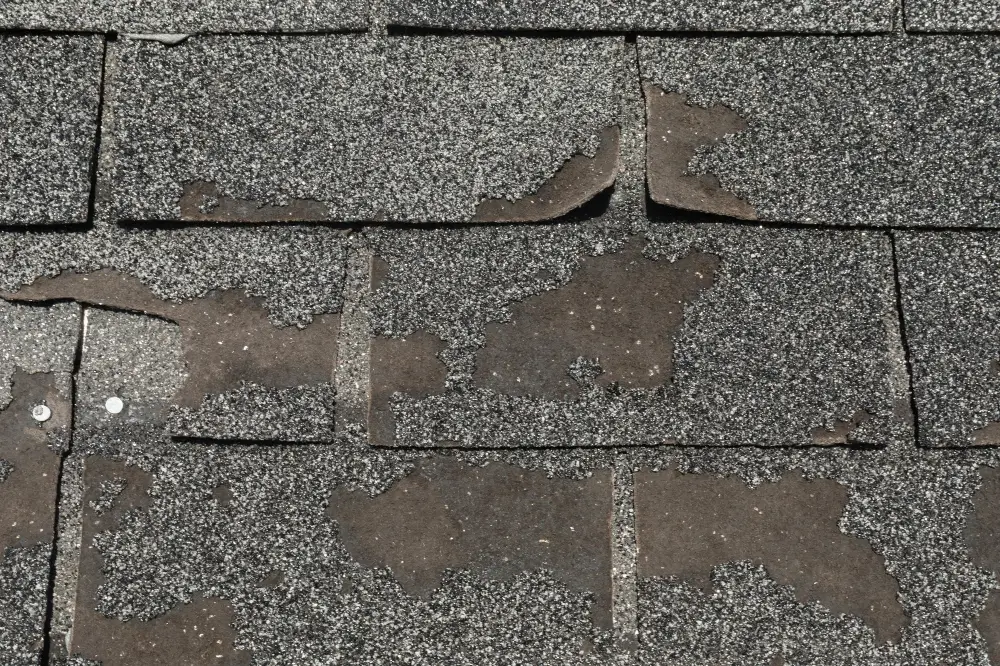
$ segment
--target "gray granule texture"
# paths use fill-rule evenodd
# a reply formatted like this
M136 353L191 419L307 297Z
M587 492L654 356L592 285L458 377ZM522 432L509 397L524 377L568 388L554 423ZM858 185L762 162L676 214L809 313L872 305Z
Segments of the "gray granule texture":
M18 547L10 548L0 554L0 599L4 600L0 608L0 646L5 664L12 666L36 666L40 663L45 615L49 573L49 545L41 544L28 548Z
M8 478L10 474L14 469L10 462L0 459L0 483L2 483Z
M96 511L98 515L102 515L113 508L115 502L127 486L127 480L119 476L114 478L100 481L100 494L98 499L90 502L90 507Z
M103 49L102 39L95 37L60 37L0 36L0 71L4 71L4 85L0 92L0 121L6 130L0 138L0 225L74 224L86 222L91 185L91 166L95 147Z
M529 0L462 2L451 0L386 0L387 19L392 24L463 29L476 29L661 30L706 31L772 31L837 33L890 31L892 23L892 7L890 3L873 0L853 0L831 3L815 3L796 0L752 0L748 2L736 2L732 0L679 0L673 3L653 0L566 0L539 2Z
M172 435L195 438L255 441L309 442L330 441L334 440L336 387L330 383L289 388L277 388L242 382L240 387L224 394L208 397L198 409L173 408L168 420L168 430Z
M174 323L147 316L89 308L80 370L77 376L76 424L81 425L162 422L165 409L188 375L182 359L182 341L179 327ZM110 397L119 397L125 405L120 414L110 414L104 405Z
M451 572L429 598L409 597L386 569L365 569L353 561L339 540L337 524L324 513L332 492L337 486L372 494L383 491L411 467L407 455L370 449L358 429L352 429L333 446L226 446L137 439L114 455L113 446L102 451L145 469L151 476L150 507L125 513L118 528L97 535L95 541L104 558L106 580L98 592L98 610L113 617L150 619L199 594L227 598L235 609L236 648L254 651L254 664L396 663L401 664L602 664L607 653L606 636L590 627L587 596L572 592L545 572L524 573L509 581L493 581L462 571ZM225 484L228 490L226 503L215 500L212 491ZM260 585L277 570L283 574L274 588ZM579 655L586 639L595 645L591 655Z
M295 32L346 29L363 29L368 23L368 2L364 0L296 0L278 3L257 1L211 0L195 3L178 0L167 0L151 3L128 0L13 0L0 7L0 28L110 31L141 33L179 33L256 31Z
M50 307L14 305L0 299L0 409L6 407L12 400L11 388L13 375L18 368L30 373L72 373L80 334L81 318L81 308L74 304L57 304Z
M916 37L684 39L640 39L643 80L687 97L690 104L702 107L723 105L742 117L749 127L698 151L689 164L690 173L716 175L722 187L754 206L759 219L830 224L993 226L1000 224L1000 189L990 175L996 168L1000 147L994 132L1000 113L990 102L1000 67L1000 42L992 37Z
M325 219L343 221L461 222L471 220L480 201L492 198L518 199L536 190L574 154L595 154L601 129L618 124L623 39L536 39L479 37L415 37L376 39L365 36L263 38L245 37L198 37L171 49L149 41L119 41L110 68L110 94L114 128L114 217L119 220L178 220L184 186L197 182L213 182L224 196L280 207L299 201L320 202Z
M511 303L570 281L582 256L618 251L628 235L624 227L592 223L569 227L471 229L460 232L397 232L373 236L374 253L389 264L389 273L371 299L372 332L397 338L421 329L438 335L448 344L440 359L449 367L449 391L418 400L401 396L395 398L397 441L404 446L428 446L445 440L472 447L653 445L671 441L687 445L795 446L812 444L813 429L830 428L864 410L869 416L852 434L852 441L878 445L906 440L910 427L895 411L906 403L906 383L896 317L890 243L885 234L775 230L717 225L650 224L646 255L671 262L698 250L722 258L714 286L685 309L685 322L675 341L673 381L656 390L589 387L574 403L505 395L470 384L476 355L487 322L509 320Z
M320 228L255 227L251 228L182 228L174 230L126 229L100 222L87 232L0 234L0 289L14 291L42 277L53 276L63 271L90 272L104 268L137 278L159 298L176 302L201 297L211 292L238 289L262 300L274 325L308 325L314 315L338 312L342 306L346 236L342 231Z
M976 431L1000 420L1000 388L997 383L1000 343L995 334L1000 322L1000 287L997 279L1000 274L1000 240L985 233L897 233L897 240L904 319L913 369L914 394L919 421L920 443L925 446L946 447L971 445Z
M974 0L908 0L905 7L906 15L906 29L913 31L995 31L1000 30L1000 8L995 3L981 2Z

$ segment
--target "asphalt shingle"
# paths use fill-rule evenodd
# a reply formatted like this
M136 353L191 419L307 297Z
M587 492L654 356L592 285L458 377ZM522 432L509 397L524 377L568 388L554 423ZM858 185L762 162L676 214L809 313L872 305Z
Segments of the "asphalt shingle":
M617 126L623 45L622 39L547 40L477 37L431 37L379 40L361 36L334 36L318 38L203 37L169 48L152 42L119 41L109 62L113 142L113 206L116 220L349 221L460 222L506 218L503 212L488 207L492 200L518 201L537 191L576 153L598 158L602 149L617 156ZM585 170L568 188L566 211L587 201L612 182L618 158L604 158L604 171Z
M667 442L704 446L787 446L847 443L881 445L909 438L905 363L897 329L890 243L885 234L755 229L717 225L657 224L627 245L627 232L593 223L535 228L383 233L372 236L377 259L372 309L372 441L400 446L488 447L649 445ZM658 302L653 318L644 314Z
M806 32L815 33L888 32L892 26L892 8L889 3L873 0L854 0L832 3L810 3L797 0L755 0L747 2L728 0L680 0L673 2L655 2L648 0L563 0L556 2L533 2L529 0L464 2L452 0L389 0L384 10L388 22L400 25L488 30L532 29L605 30L752 31Z
M196 3L179 0L166 0L153 3L130 0L13 0L0 7L0 28L106 31L112 30L128 33L178 33L263 31L270 32L298 32L331 30L364 29L368 25L369 3L365 0L294 0L290 2L235 2L231 0L212 0Z
M993 332L1000 324L1000 289L996 286L1000 271L1000 243L993 235L984 233L914 233L898 234L898 249L903 311L913 373L914 395L919 421L920 443L925 446L950 447L1000 444L1000 391L996 379L1000 366L1000 344Z
M97 37L56 37L0 35L0 68L4 73L4 84L0 92L0 123L6 128L0 139L0 224L21 226L86 223L91 190L91 175L96 139L104 40Z
M639 45L650 118L661 119L649 126L650 189L657 202L753 219L803 223L991 227L1000 225L997 185L989 175L999 159L995 81L1000 70L1000 41L990 36L948 37L794 37L720 39L641 39ZM745 204L735 212L712 198L706 205L677 203L677 190L693 179L720 190ZM703 141L688 140L687 170L664 168L670 163L656 151L674 149L667 132L689 133L701 130L706 134ZM745 123L744 130L709 116L722 108ZM677 113L678 96L689 105L690 114Z
M908 0L905 7L906 30L935 32L942 31L1000 31L1000 9L996 4L974 0Z

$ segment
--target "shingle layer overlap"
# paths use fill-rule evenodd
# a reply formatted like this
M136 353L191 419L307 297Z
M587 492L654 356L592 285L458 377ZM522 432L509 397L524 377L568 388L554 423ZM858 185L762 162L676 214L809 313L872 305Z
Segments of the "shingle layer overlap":
M997 40L988 30L990 10L879 2L467 3L437 2L137 3L13 1L0 9L0 58L10 73L0 93L0 321L0 599L0 662L36 666L407 664L626 666L733 664L985 665L1000 658L1000 427L997 328L996 106Z

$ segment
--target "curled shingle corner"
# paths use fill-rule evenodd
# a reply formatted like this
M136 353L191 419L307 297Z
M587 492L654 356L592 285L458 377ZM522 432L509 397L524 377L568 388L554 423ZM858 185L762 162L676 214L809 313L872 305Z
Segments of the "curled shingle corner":
M593 158L581 153L570 157L555 175L543 184L535 193L514 201L501 198L485 200L478 205L473 222L526 222L551 220L577 209L614 184L619 169L620 155L620 130L616 125L602 130L600 146Z
M758 218L754 206L721 187L717 178L710 174L693 174L687 169L690 161L701 148L714 144L727 135L744 131L747 127L746 121L732 110L720 104L707 108L691 105L683 94L666 92L657 85L644 84L647 113L647 176L650 195L655 202L671 207L751 220Z

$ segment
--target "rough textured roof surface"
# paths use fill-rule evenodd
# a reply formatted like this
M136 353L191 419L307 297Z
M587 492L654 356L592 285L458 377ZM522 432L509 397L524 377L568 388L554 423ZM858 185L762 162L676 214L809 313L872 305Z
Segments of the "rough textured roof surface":
M695 110L725 108L743 121L746 126L703 141L689 158L685 178L707 175L717 180L717 186L746 203L749 209L736 216L753 219L839 225L961 226L996 227L1000 222L996 182L988 175L998 160L996 105L990 104L1000 66L1000 43L993 37L907 37L859 38L792 37L721 39L640 38L640 57L650 113L667 97L662 93L678 93ZM650 132L650 156L665 142L665 134ZM651 187L665 174L650 171ZM722 212L708 205L691 207L709 212Z
M96 142L103 42L95 37L57 37L0 35L0 68L4 73L4 85L0 93L0 122L6 128L0 143L0 225L79 224L87 221L92 166Z
M996 214L998 37L930 26L941 34L911 34L928 5L880 3L409 3L107 3L9 2L0 9L0 121L0 620L0 663L18 666L291 666L378 664L486 666L903 666L1000 664L1000 316L1000 240Z
M263 31L272 32L301 32L330 30L363 29L369 24L369 3L364 0L294 0L290 2L271 3L263 1L249 3L225 0L191 3L180 0L168 0L161 2L137 2L133 0L11 0L0 7L0 27L25 29L116 31L131 33L168 34L205 32Z
M977 2L973 0L909 0L906 9L906 26L908 30L933 32L946 31L995 31L1000 29L1000 8L993 4Z
M422 37L376 40L363 36L333 36L320 38L198 37L173 48L146 41L124 40L117 45L111 57L115 218L122 220L181 220L221 214L229 200L252 202L263 219L364 221L453 222L473 220L478 205L489 199L519 200L533 193L575 154L595 155L603 129L617 125L623 43L622 39L540 40L481 37Z
M841 33L890 31L892 24L892 7L889 3L864 0L830 3L812 3L795 0L756 0L745 2L730 0L683 0L671 2L593 0L586 2L566 0L542 3L525 0L502 2L495 0L461 3L444 0L421 0L414 2L387 0L385 11L387 19L392 24L459 29L490 30L517 29L737 31L795 31Z

